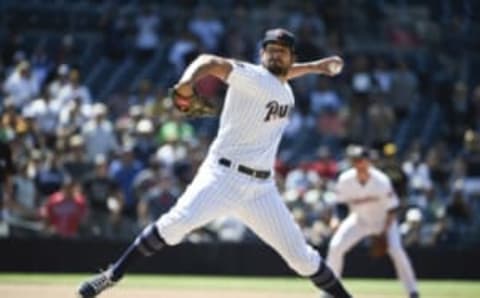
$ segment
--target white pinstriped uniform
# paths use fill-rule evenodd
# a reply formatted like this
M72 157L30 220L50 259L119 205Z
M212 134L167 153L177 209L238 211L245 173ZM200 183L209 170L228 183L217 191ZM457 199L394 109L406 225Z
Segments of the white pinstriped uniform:
M231 62L233 67L226 81L229 85L221 117L219 130L206 158L194 179L172 210L160 218L156 224L161 235L170 246L179 243L186 234L220 216L229 215L237 218L243 222L263 240L277 251L292 269L302 276L312 275L319 269L320 257L317 251L308 245L277 190L273 177L266 179L259 179L237 171L237 166L242 165L258 170L273 170L274 162L281 136L288 121L288 115L294 104L293 93L288 83L283 83L262 66L236 62ZM219 158L226 158L232 161L232 167L226 167L218 163Z
M336 188L338 202L346 203L349 206L350 212L348 216L340 225L337 231L330 242L329 252L327 259L327 263L337 276L341 276L343 269L343 261L345 253L347 252L364 237L380 233L386 220L388 210L397 207L399 203L398 199L393 190L390 179L382 172L374 167L369 168L370 177L366 183L362 185L357 178L357 170L352 168L346 171L339 176L338 182ZM408 293L417 292L417 287L414 272L406 253L402 246L397 222L395 220L391 225L387 233L387 239L389 246L388 252L394 264L398 276L402 281Z

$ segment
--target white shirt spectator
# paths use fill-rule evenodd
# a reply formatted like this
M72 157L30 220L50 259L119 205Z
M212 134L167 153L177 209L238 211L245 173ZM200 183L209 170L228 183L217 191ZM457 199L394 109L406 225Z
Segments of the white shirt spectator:
M31 116L35 119L39 129L41 132L50 134L54 133L59 121L60 108L52 101L49 101L43 98L40 98L35 100L25 108Z
M85 140L85 146L87 155L90 160L94 160L95 156L102 155L107 156L108 154L117 150L119 146L115 137L115 133L112 125L110 121L104 119L99 122L95 119L92 119L83 126L82 134Z
M430 190L432 187L432 181L430 175L430 171L428 165L423 162L407 161L403 164L402 168L408 178L409 182L409 189L415 189Z
M58 95L55 99L55 101L57 105L62 106L69 102L73 101L76 98L80 98L82 103L85 104L90 104L91 102L91 95L89 89L85 86L84 85L80 85L74 86L74 85L70 83L65 85L59 90Z
M58 67L56 79L51 82L48 86L48 90L49 94L53 99L57 98L61 89L69 83L68 78L68 73L70 70L68 65L64 64L63 64Z
M89 105L79 103L75 101L73 101L59 108L60 109L59 116L59 126L62 128L79 128L83 126L85 122L89 120L91 116L91 106ZM56 107L57 102L51 103Z
M187 158L188 152L187 148L185 146L181 145L176 145L167 143L167 144L162 145L157 151L155 155L157 159L158 160L167 167L171 167L176 162L183 159Z
M39 87L36 81L33 76L22 76L18 70L13 72L7 79L4 85L4 90L7 95L12 99L13 105L17 108L22 108L34 98L38 93Z

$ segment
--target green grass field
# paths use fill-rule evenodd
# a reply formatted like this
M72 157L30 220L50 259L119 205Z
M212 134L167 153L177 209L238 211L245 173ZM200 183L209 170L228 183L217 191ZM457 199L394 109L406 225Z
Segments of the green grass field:
M261 293L269 293L264 297L276 297L275 293L284 295L288 294L294 297L318 297L313 287L306 280L298 278L235 277L189 276L140 275L129 275L114 291L119 292L127 292L131 290L155 291L180 292L191 293L197 291L204 293L213 292L221 292L224 298L230 297L229 293L237 293L233 297L250 297L248 293L255 293L258 297L262 297ZM84 279L87 275L61 274L14 274L0 273L0 298L12 298L29 297L23 289L27 287L38 289L38 293L48 288L53 289L58 287L72 292L78 283ZM473 298L480 297L480 281L466 281L444 280L440 281L420 280L419 284L422 298ZM406 297L398 280L369 279L347 279L346 284L356 297L376 297L395 298ZM111 297L125 297L111 294L113 291L101 296L106 298ZM36 294L37 297L53 296L49 298L56 298L55 294ZM60 293L57 295L63 295L61 291L51 291L47 293ZM170 296L163 294L156 297L165 298ZM135 298L143 298L136 291ZM14 293L16 288L18 288L18 294ZM190 297L187 294L181 297ZM237 295L241 292L247 294ZM145 293L145 297L151 297Z

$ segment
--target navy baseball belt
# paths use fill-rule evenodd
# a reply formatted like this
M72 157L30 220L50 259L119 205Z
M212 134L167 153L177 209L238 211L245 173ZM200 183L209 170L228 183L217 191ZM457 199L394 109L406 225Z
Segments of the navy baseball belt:
M270 177L270 171L256 170L246 166L240 164L239 166L238 164L237 170L242 173L256 178L262 179L266 179ZM220 158L218 161L219 164L226 167L230 168L232 165L232 161L228 159L224 158Z

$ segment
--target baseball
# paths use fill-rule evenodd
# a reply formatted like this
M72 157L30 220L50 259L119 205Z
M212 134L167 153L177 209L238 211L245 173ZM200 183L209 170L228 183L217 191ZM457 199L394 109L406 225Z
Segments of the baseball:
M331 74L336 74L340 73L341 69L342 69L342 65L340 63L336 62L332 62L328 64L328 68Z

